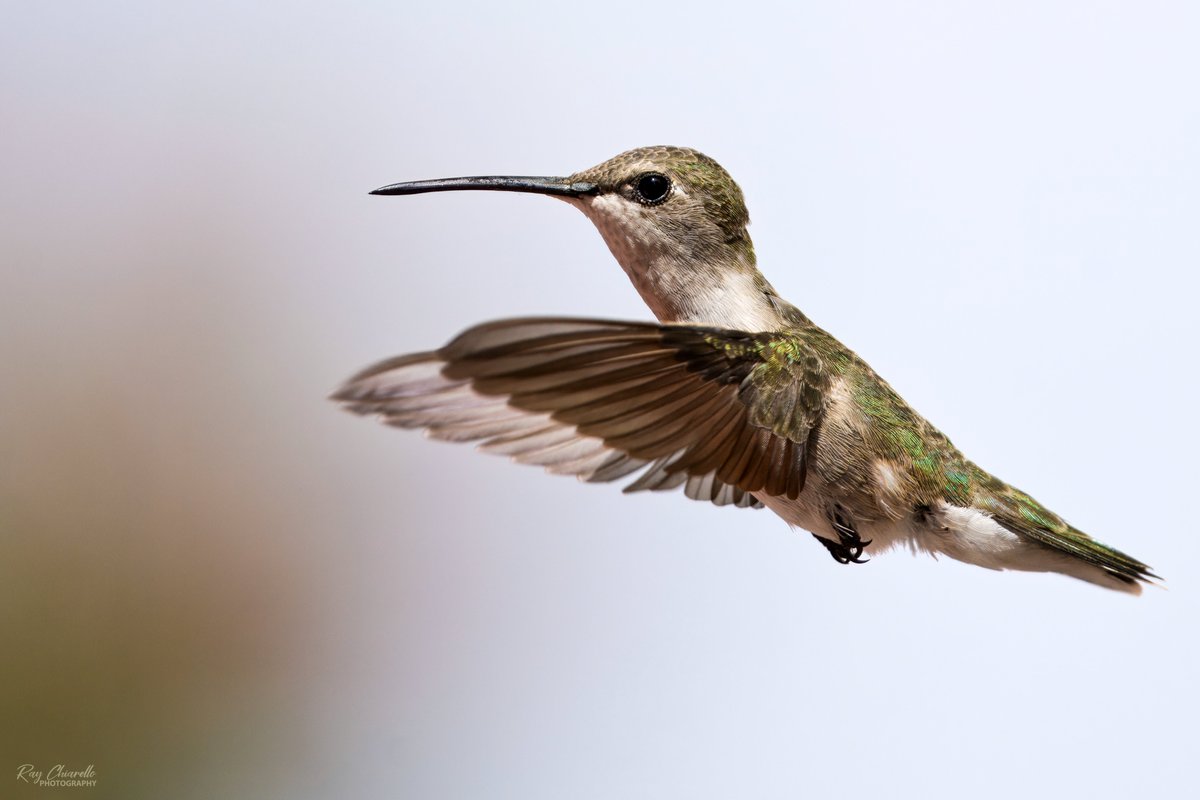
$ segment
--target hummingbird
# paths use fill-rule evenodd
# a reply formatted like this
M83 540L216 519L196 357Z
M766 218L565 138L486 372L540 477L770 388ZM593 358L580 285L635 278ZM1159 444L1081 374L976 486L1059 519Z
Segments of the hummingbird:
M909 406L865 361L780 296L758 269L742 190L717 162L692 148L656 146L631 150L568 177L460 177L390 184L370 194L397 195L466 190L536 193L566 201L590 219L658 322L552 317L515 318L484 323L466 330L440 349L387 359L351 377L332 397L351 411L451 442L479 442L482 450L591 482L627 481L624 492L682 489L687 497L724 506L770 509L790 525L806 530L841 564L864 563L867 557L900 545L991 569L1058 573L1135 595L1156 576L1147 565L1086 535L1028 495L968 461L950 440Z

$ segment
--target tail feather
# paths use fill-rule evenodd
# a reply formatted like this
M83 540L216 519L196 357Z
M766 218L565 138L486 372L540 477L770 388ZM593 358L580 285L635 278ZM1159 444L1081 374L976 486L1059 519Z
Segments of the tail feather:
M976 500L977 505L1004 528L1054 551L1063 554L1099 570L1107 577L1121 584L1128 591L1139 593L1142 584L1162 579L1146 564L1119 550L1098 541L1071 525L1020 490L997 481L1000 485Z

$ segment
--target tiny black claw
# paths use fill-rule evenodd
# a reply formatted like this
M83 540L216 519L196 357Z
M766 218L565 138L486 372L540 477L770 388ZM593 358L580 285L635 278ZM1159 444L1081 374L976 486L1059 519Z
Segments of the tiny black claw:
M840 540L836 542L813 534L816 539L824 546L838 563L845 564L853 563L860 564L868 563L870 559L863 557L865 548L871 544L871 540L863 541L844 510L837 506L832 510L829 521Z
M863 547L871 542L868 541L856 546L849 546L842 542L836 542L814 534L814 538L821 543L838 563L843 564L856 563L861 564L869 562L869 558L863 558Z

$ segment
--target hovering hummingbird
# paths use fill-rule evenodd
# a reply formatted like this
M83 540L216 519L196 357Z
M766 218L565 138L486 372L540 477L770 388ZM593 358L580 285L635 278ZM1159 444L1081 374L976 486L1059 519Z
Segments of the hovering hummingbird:
M371 193L385 196L460 190L492 190L543 194L565 200L589 217L659 323L563 318L514 318L474 326L440 349L386 360L354 376L333 396L350 410L449 441L482 441L482 449L595 483L630 478L625 491L682 489L689 498L745 508L764 507L813 535L840 564L855 563L898 544L989 568L1056 572L1135 595L1153 575L1147 565L1089 537L1027 495L976 466L913 409L862 359L781 297L757 269L742 190L713 159L692 149L662 146L634 149L569 177L465 177L391 184Z

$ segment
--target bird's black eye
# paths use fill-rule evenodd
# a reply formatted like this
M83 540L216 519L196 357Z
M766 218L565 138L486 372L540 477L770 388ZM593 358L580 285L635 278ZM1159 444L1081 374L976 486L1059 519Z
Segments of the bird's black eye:
M638 177L634 186L636 199L646 205L656 205L665 201L670 192L671 184L668 178L658 173L647 173Z

